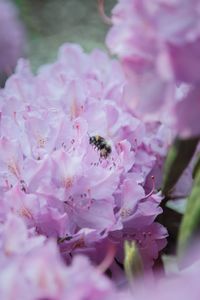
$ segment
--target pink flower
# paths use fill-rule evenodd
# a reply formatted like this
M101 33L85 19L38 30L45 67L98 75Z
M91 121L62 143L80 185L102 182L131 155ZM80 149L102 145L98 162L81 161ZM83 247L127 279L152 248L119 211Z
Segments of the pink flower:
M0 264L1 268L0 281L0 292L2 300L18 298L34 300L37 299L58 299L62 300L71 298L75 300L88 299L95 299L99 300L104 299L118 299L117 291L111 282L101 274L99 270L94 268L86 257L80 256L75 257L71 266L66 266L62 260L55 243L51 241L46 242L44 236L34 236L33 232L27 230L26 226L20 218L13 215L9 215L7 220L4 225L0 227Z
M25 224L21 218L12 214L8 214L7 218L4 223L5 224L1 225L0 231L1 247L0 245L1 250L0 251L1 261L4 260L11 260L19 255L25 255L34 249L34 250L41 247L44 244L45 238L44 236L36 236L35 232L32 230L28 231Z
M1 178L0 195L2 200L1 219L5 220L6 216L10 211L22 217L30 228L35 228L38 233L58 239L61 250L66 256L78 249L82 251L92 248L97 251L96 244L103 242L111 233L121 232L121 237L126 229L125 222L126 216L133 220L136 231L139 213L144 228L154 224L155 216L163 211L158 208L159 203L153 204L148 194L154 185L152 181L148 186L146 180L156 164L161 161L166 154L169 143L164 137L161 122L146 123L137 118L129 109L124 101L124 89L127 83L120 64L99 50L95 50L89 55L84 53L80 47L67 44L61 47L57 61L40 69L37 76L32 75L27 62L19 61L16 73L10 77L0 95L1 103L1 151L0 168ZM157 247L154 256L149 256L149 266L153 261L161 247ZM160 239L164 241L166 236L160 226ZM123 243L124 237L118 240L119 247ZM94 140L101 140L101 145L95 144Z
M190 252L190 264L186 269L179 270L175 273L170 274L167 276L162 278L158 275L155 281L152 280L147 277L144 281L138 282L137 286L134 290L134 295L135 299L139 300L143 300L147 298L150 299L154 299L165 300L170 299L175 300L176 298L185 300L189 298L193 300L198 299L200 290L198 281L199 275L199 270L200 265L199 256L199 251L198 246L195 251L196 253L196 261L191 262L191 255L193 260L194 253ZM145 289L143 288L145 284Z
M198 84L194 86L193 86L183 98L181 101L177 102L174 108L173 114L174 118L173 117L174 126L177 130L179 133L181 137L186 138L193 136L199 136L200 132L200 129L199 122L197 122L200 110L200 91L199 84Z
M18 18L18 14L16 8L12 2L8 0L1 0L0 3L0 72L11 73L15 67L18 59L23 55L24 49L24 45L25 35L23 26Z
M192 85L192 89L199 85L200 77L199 73L200 33L200 8L199 1L195 0L156 1L124 0L119 0L112 13L112 21L113 25L108 34L106 42L111 52L118 55L126 72L129 84L126 88L126 99L131 110L135 109L142 118L150 120L154 119L158 120L162 119L166 121L169 125L173 127L175 132L182 137L195 136L200 134L192 107L196 107L196 104L191 106L190 102L194 102L196 97L193 93L189 93L180 103L177 96L177 84L184 83ZM185 126L182 122L188 123ZM183 130L183 126L188 127ZM173 114L174 118L170 118ZM186 122L185 117L187 113Z
M182 299L198 299L199 291L199 285L198 281L199 271L199 255L198 248L193 252L190 253L189 267L170 276L160 278L159 273L153 280L148 275L134 282L134 290L129 287L118 288L105 276L101 272L100 265L97 267L92 266L87 257L76 255L70 265L66 265L61 258L57 247L54 241L48 240L43 236L39 236L32 230L28 230L21 218L11 214L9 214L5 223L0 225L0 265L1 269L0 278L0 292L2 300L19 298L31 300L40 299L57 299L61 300L68 299L80 300L84 299L93 300L115 299L120 300L124 299L127 300L131 299L142 300L147 298L164 300L169 298L174 299L178 297ZM149 230L156 235L158 225L154 224ZM153 243L147 231L146 242ZM138 235L137 237L144 243L144 236ZM153 250L155 245L151 244Z
M198 55L200 31L199 14L200 14L199 3L197 0L156 1L121 0L113 10L113 15L112 20L114 25L108 35L107 42L112 52L118 54L122 60L133 62L132 66L134 71L134 62L139 66L145 67L147 73L152 66L159 71L159 64L166 53L169 57L169 63L172 59L172 71L177 75L176 79L191 82L199 80L197 73L194 69L190 76L185 73L188 65L197 67L199 62ZM182 67L182 72L177 69ZM177 56L173 51L177 51ZM187 58L184 61L183 57ZM188 76L187 78L183 76Z

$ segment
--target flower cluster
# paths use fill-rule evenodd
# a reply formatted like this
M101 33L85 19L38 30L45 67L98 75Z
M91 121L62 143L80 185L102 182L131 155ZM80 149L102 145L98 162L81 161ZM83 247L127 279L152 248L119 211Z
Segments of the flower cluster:
M137 106L140 111L148 117L160 118L160 115L173 125L176 132L185 138L186 137L199 135L200 131L199 124L195 121L198 117L200 110L199 99L200 95L199 88L200 77L199 73L200 33L200 4L198 0L178 0L172 1L166 0L156 1L152 0L148 1L142 0L120 0L113 11L112 19L113 25L107 37L107 44L113 53L119 55L126 70L130 81L130 88L127 92L129 102L131 98L131 106Z
M0 72L3 72L9 75L15 67L19 58L23 55L24 46L25 34L23 26L19 20L17 13L16 8L12 2L8 0L0 0Z
M176 134L183 138L196 137L192 141L190 151L195 154L175 185L166 192L165 200L182 198L199 193L196 184L199 164L194 168L199 150L197 142L200 132L198 120L200 109L200 59L200 0L119 0L112 13L112 27L107 37L107 44L113 54L118 54L120 61L113 59L98 49L87 55L79 45L65 44L60 48L57 60L40 68L34 75L27 60L18 60L15 73L8 78L4 88L0 89L0 289L1 299L56 300L70 299L75 300L133 299L137 300L198 299L200 291L197 279L200 275L199 244L190 252L188 257L184 256L184 266L179 259L172 275L163 261L170 278L164 278L152 271L155 260L160 264L161 251L166 245L167 229L157 221L157 216L162 213L161 202L163 197L160 190L163 177L163 164L169 147ZM14 68L23 48L24 32L17 18L16 10L9 1L0 0L0 74ZM184 145L183 155L187 141L178 140L177 147L171 155L176 160L179 145ZM110 21L103 13L103 1L99 0L100 11L105 20ZM193 179L195 184L192 191Z
M168 129L159 122L143 122L131 113L123 100L126 83L125 77L119 63L114 60L110 60L106 54L98 50L86 55L79 46L66 44L60 48L58 59L55 63L42 67L35 77L31 72L27 62L19 61L16 73L9 78L4 89L0 91L0 109L1 113L0 134L0 195L1 199L0 214L0 221L4 222L10 212L20 216L26 223L29 229L34 228L37 233L57 239L61 251L68 261L75 252L87 253L96 263L106 251L105 246L110 243L116 245L116 257L120 263L123 259L123 240L136 240L146 267L151 267L159 252L166 244L167 230L155 221L156 216L163 211L160 207L161 195L154 192L155 186L159 187L159 181L162 165L170 139Z
M133 291L126 287L123 289L117 289L111 281L101 273L99 267L92 266L87 257L78 255L74 257L72 263L67 266L61 258L55 241L49 240L45 237L36 233L34 229L27 229L21 217L12 214L8 214L4 224L0 225L0 265L1 269L0 280L0 292L2 300L13 299L31 300L42 299L52 299L63 300L67 299L80 300L86 299L91 300L115 300L129 299L142 300L147 299L162 300L179 298L184 300L189 298L194 299L198 299L199 293L199 261L193 262L191 266L183 271L173 275L171 279L167 278L163 279L157 278L153 281L148 277L137 281ZM199 259L199 253L194 255Z
M55 242L46 240L44 236L39 236L32 230L28 230L21 218L11 214L9 214L5 224L0 226L0 245L1 249L0 260L1 271L0 280L0 292L2 300L13 299L25 299L29 300L42 299L56 299L60 300L69 299L79 300L86 299L94 299L98 300L103 299L119 299L115 289L111 282L89 263L88 258L81 256L77 256L73 261L72 265L67 267L61 259L57 248Z

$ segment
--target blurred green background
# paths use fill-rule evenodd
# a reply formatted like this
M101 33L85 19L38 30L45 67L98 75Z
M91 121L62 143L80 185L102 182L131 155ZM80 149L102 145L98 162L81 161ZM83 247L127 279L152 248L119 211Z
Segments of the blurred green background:
M98 12L97 4L97 0L12 0L15 1L19 8L21 17L26 26L28 38L27 48L26 52L28 57L31 61L33 69L37 69L38 66L53 60L56 56L58 48L60 45L66 42L78 43L87 51L97 47L106 50L104 42L106 34L108 30L108 25L104 24ZM116 0L105 0L105 9L108 15L110 14L112 8L116 2Z

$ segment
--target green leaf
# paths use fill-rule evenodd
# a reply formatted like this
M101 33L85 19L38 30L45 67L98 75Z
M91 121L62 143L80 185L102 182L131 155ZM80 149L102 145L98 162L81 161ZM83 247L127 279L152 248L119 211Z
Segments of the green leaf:
M193 171L193 175L192 173L193 180L196 176L197 172L200 167L200 154L198 154L198 157L195 163L195 164Z
M135 242L131 242L125 241L124 247L125 255L124 264L125 272L126 274L128 279L131 280L135 278L143 273L143 267L142 260Z
M179 255L182 255L185 251L190 243L196 235L197 231L200 227L200 168L199 166L197 171L196 169L196 174L191 194L188 199L186 210L185 214L184 214L180 228L178 240L178 251Z
M174 143L169 151L165 164L164 177L162 190L163 194L167 197L170 193L172 189L179 179L183 172L185 170L193 156L195 152L199 139L200 138L194 138L186 140L176 139Z

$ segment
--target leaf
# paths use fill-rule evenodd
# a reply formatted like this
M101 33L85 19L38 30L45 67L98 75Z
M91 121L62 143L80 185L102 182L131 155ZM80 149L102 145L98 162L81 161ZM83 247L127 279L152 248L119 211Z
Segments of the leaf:
M124 264L125 272L126 274L128 279L131 280L135 278L143 273L143 267L142 260L135 242L131 242L125 241L124 247L125 255Z
M196 171L196 174L191 194L188 199L186 210L181 223L178 240L178 254L181 256L185 251L190 243L194 238L198 229L199 229L200 225L200 165Z
M197 158L193 171L193 175L192 173L193 180L196 176L197 172L200 167L200 154L198 154L198 158Z
M165 164L164 177L162 190L163 194L167 197L172 189L179 179L183 172L185 170L193 156L195 152L199 139L200 138L192 138L186 140L176 139L174 143L169 151Z

